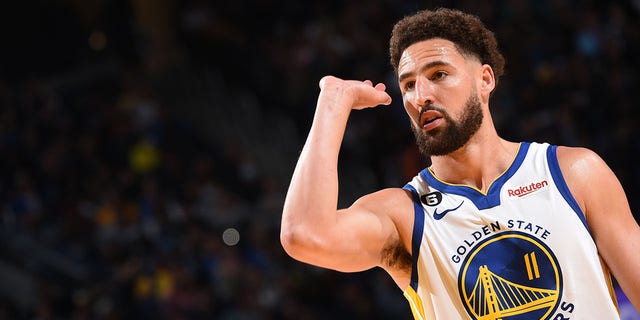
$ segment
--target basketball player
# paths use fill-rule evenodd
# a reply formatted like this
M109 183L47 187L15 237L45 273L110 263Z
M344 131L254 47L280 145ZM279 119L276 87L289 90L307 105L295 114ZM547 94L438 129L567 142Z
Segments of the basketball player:
M619 319L610 273L616 278L636 309L640 308L640 228L632 216L625 194L615 175L597 154L585 148L557 146L544 143L510 142L498 136L491 117L489 100L503 71L504 59L498 51L494 35L474 16L447 8L423 12L401 19L394 27L390 42L391 63L397 75L405 109L411 121L419 149L432 160L432 165L420 172L402 188L389 188L363 196L348 208L337 210L338 182L337 165L339 149L351 110L390 104L391 98L385 91L385 86L367 81L343 80L329 75L321 79L316 111L309 135L298 160L285 201L282 220L281 241L288 254L303 262L345 272L363 271L377 266L385 269L402 290L416 319L498 319L512 317L520 319Z

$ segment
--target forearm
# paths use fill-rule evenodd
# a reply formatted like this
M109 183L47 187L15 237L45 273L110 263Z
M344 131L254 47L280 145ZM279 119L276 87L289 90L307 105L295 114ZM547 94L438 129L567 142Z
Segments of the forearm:
M350 111L350 107L347 102L332 95L321 95L318 100L313 123L295 169L293 175L285 201L282 219L282 233L309 232L310 225L313 230L320 230L335 220L338 197L338 177L337 168L339 152Z
M313 122L308 136L295 169L284 204L280 236L284 249L293 257L303 261L343 268L348 264L334 256L338 246L342 246L343 257L352 256L361 246L356 245L357 240L349 237L354 227L360 227L365 219L363 215L349 215L350 220L338 215L337 207L338 199L338 156L349 116L351 110L390 104L391 98L385 91L384 83L373 85L371 81L344 80L327 75L320 82L320 93Z

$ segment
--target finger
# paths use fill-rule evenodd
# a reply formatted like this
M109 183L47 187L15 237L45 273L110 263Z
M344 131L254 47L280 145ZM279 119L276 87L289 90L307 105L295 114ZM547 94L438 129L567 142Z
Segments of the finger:
M368 97L368 103L365 103L370 107L374 107L378 105L387 105L391 104L392 99L390 95L384 91L376 90Z
M392 101L392 99L390 95L385 92L383 92L386 97L385 98L383 103L380 104L384 105L390 105Z
M380 103L383 105L388 105L391 103L392 99L390 95L386 92L386 85L383 83L377 83L374 88L379 92L380 100L385 102Z

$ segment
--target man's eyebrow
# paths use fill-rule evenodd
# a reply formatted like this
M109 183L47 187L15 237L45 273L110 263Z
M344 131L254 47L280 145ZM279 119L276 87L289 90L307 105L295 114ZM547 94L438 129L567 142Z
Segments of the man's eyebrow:
M440 60L436 60L423 65L419 70L419 72L423 72L428 69L440 66L448 66L451 64L450 63ZM409 73L404 73L399 75L398 82L402 82L405 79L414 75L414 73L412 72L407 72Z

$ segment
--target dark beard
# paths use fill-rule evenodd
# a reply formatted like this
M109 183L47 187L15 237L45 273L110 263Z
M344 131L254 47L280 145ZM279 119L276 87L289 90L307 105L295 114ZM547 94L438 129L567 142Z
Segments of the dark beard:
M459 123L452 119L448 112L438 107L431 105L425 108L435 110L443 114L445 122L445 126L438 127L426 132L422 131L418 126L412 124L411 128L414 134L419 151L426 157L446 155L451 153L459 149L466 144L469 140L479 129L483 120L483 116L481 104L476 94L473 91L465 104L465 108Z

